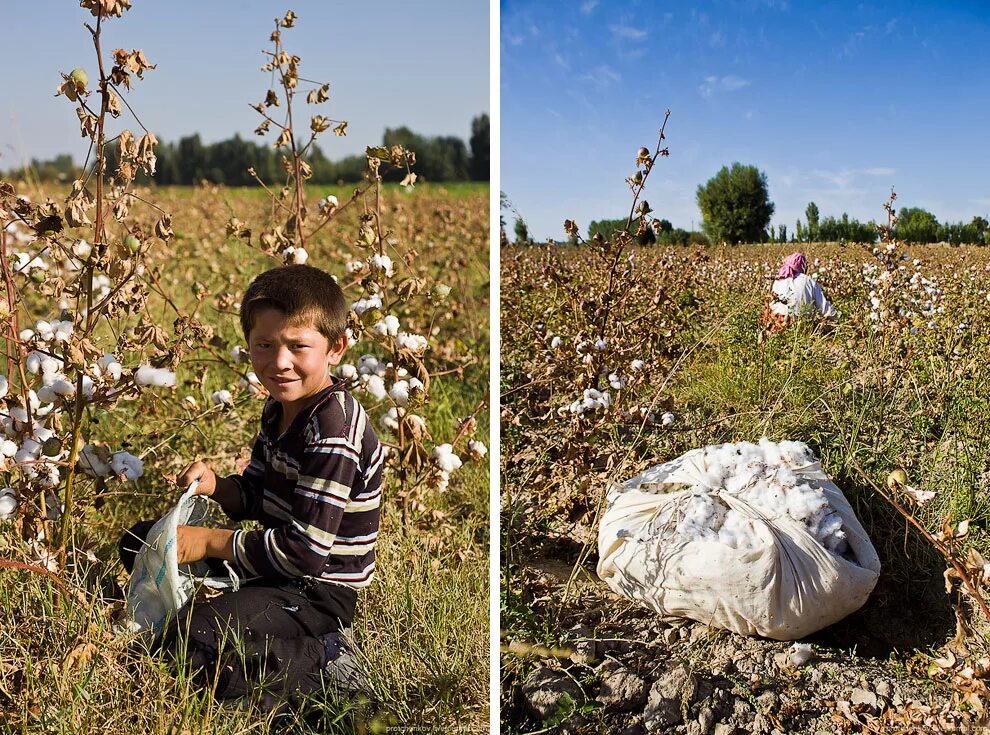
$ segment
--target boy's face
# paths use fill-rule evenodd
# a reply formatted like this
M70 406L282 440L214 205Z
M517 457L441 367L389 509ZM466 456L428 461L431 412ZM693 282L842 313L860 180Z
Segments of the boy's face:
M285 315L277 309L265 309L256 314L248 338L251 362L259 378L272 397L288 408L299 410L305 406L307 400L330 384L329 368L339 363L347 347L346 337L342 337L332 346L326 337L309 325L290 325Z

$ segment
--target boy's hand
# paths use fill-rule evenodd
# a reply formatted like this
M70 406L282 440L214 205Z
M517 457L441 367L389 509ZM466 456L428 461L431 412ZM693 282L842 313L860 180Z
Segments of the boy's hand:
M232 541L233 531L222 529L216 529L201 527L180 525L177 529L177 551L178 563L185 564L202 560L208 557L224 559L231 561L233 557Z
M199 495L212 496L216 488L216 483L217 477L215 473L208 465L201 461L197 460L187 466L178 477L176 481L179 486L186 488L195 480L199 480L200 483L195 492Z

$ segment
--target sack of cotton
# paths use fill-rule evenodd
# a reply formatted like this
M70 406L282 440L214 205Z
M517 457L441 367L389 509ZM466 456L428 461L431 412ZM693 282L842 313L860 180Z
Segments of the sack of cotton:
M684 617L742 634L782 640L799 639L836 622L863 606L878 580L880 565L877 553L842 492L829 480L811 451L804 443L788 441L776 443L763 438L756 444L744 442L695 449L674 460L652 468L609 490L606 509L599 528L599 575L615 592L644 603L665 616Z
M223 577L211 576L212 572L205 561L179 565L177 553L177 534L179 525L201 525L208 519L211 500L195 493L198 480L182 495L176 505L152 527L143 546L136 556L127 595L127 604L131 631L149 630L156 635L169 617L189 601L201 585L217 590L236 589L239 581L235 576Z

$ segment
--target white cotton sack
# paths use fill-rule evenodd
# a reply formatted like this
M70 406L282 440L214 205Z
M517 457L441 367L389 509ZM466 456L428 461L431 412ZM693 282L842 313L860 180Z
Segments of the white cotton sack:
M834 623L863 606L875 585L881 568L877 553L842 492L831 482L808 448L798 442L742 443L697 449L610 488L599 530L599 575L615 592L639 601L666 616L684 617L746 635L757 635L780 640L797 640Z
M205 496L194 494L199 482L194 482L171 510L152 527L143 546L136 556L127 595L127 610L134 630L147 630L157 634L169 617L186 604L200 584L216 589L237 589L239 580L229 577L213 577L207 564L203 561L179 566L177 552L177 530L179 525L203 525L209 515L210 500Z

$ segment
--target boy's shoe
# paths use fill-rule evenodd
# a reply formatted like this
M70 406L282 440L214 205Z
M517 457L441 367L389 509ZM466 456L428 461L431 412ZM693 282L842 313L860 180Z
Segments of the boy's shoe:
M352 628L347 628L329 633L319 637L323 643L326 656L324 670L324 676L339 689L346 692L369 692L370 688L355 651L356 647Z

